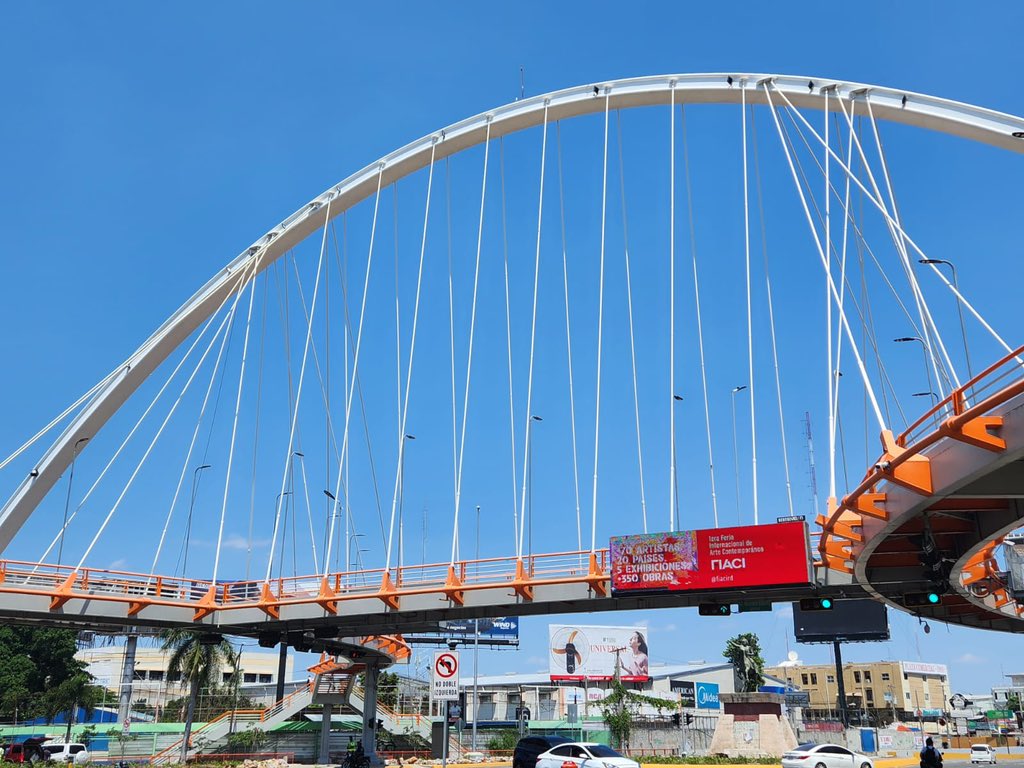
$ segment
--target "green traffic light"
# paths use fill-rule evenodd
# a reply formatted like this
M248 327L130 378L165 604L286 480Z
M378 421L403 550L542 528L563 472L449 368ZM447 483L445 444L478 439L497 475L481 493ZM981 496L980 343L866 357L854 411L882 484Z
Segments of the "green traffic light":
M824 609L831 609L833 606L832 600L828 598L822 598L821 601L821 607Z
M927 596L928 602L931 604L937 604L940 602L940 598L938 594L934 593L929 593Z

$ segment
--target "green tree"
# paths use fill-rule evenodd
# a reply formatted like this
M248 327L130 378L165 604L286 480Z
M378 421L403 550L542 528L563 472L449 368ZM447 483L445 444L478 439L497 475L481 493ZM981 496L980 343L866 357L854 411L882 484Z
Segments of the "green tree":
M761 654L759 639L755 633L744 633L728 640L723 655L733 666L740 692L756 692L764 683L764 661Z
M1007 698L1007 703L1006 708L1012 712L1018 713L1022 711L1022 706L1021 697L1015 693L1009 695Z
M170 677L179 676L188 683L189 692L182 743L181 762L186 764L197 699L201 689L211 685L216 681L223 666L230 666L234 675L238 673L238 659L230 643L223 639L213 642L200 633L192 630L174 628L163 632L163 649L170 651L168 673Z
M93 684L93 678L83 670L48 689L42 696L41 705L48 721L52 723L58 714L65 713L67 725L65 740L70 741L72 727L76 719L78 708L82 709L87 718L91 716L103 697L103 689Z
M673 701L647 696L628 690L617 677L612 682L611 693L599 703L605 723L608 727L615 745L627 750L635 716L644 705L651 706L660 711L677 708L677 703Z
M68 679L84 671L85 664L75 659L76 645L76 633L69 630L46 629L9 625L0 627L0 721L12 721L35 716L41 713L44 695Z

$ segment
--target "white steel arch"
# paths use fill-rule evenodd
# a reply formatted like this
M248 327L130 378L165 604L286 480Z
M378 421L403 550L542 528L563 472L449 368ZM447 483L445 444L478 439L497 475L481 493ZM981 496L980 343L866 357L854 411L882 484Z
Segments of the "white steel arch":
M856 101L869 101L876 117L924 129L938 131L1024 154L1024 118L936 97L884 87L819 78L782 75L713 73L660 75L593 83L520 100L453 124L409 144L372 163L322 193L243 251L179 308L124 363L111 373L83 410L68 425L0 510L0 553L4 549L73 460L76 442L95 434L143 382L244 281L238 279L255 265L260 272L331 219L372 195L379 186L388 185L428 165L433 154L434 162L484 142L488 134L493 139L541 124L546 111L548 122L614 109L677 104L768 104L766 89L783 94L796 107L840 111Z

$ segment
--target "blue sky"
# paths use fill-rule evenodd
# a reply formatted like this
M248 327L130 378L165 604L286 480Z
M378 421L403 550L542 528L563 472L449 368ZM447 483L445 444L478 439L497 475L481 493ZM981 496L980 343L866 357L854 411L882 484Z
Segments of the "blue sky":
M11 374L0 380L0 453L5 454L106 373L230 258L309 198L382 154L444 125L516 98L523 66L527 94L620 77L664 72L739 71L794 73L896 86L1019 114L1020 87L1009 77L1022 11L1012 3L977 15L954 3L861 3L853 13L803 2L769 13L761 6L640 4L629 12L611 4L359 8L325 3L261 3L86 9L69 4L41 3L4 7L0 73L8 108L0 130L6 180L0 193L0 351ZM1019 264L1019 221L1014 213L1019 159L954 141L895 130L886 133L906 215L933 255L957 258L968 297L990 290L991 268ZM714 113L694 126L699 247L708 258L709 294L728 297L740 237L737 142L714 143L716 131L733 130L737 114ZM979 690L999 681L1002 660L1015 658L1014 638L937 626L926 636L909 617L893 614L893 642L850 649L849 659L884 657L948 662L956 689ZM614 622L650 624L654 662L717 658L726 637L748 627L762 635L769 663L784 658L790 618L780 608L773 615L700 621L691 610L617 616ZM642 281L655 286L661 273L645 270L641 254L664 247L662 180L652 159L663 147L642 141L648 123L624 115L631 239ZM536 487L547 505L536 535L556 542L570 497L564 388L539 386L536 411L545 417L537 446ZM821 486L824 436L819 418L821 390L799 374L801 311L793 305L782 311L785 384L791 393L787 425L797 505L809 506L799 414L814 411ZM724 300L708 331L722 361L714 376L722 509L734 514L728 436L728 388L744 380L743 329L732 305ZM565 128L575 252L591 249L598 166L592 162L597 134ZM772 255L782 261L808 257L808 240L776 148L765 157L769 213ZM531 254L536 199L535 134L509 143L510 165L523 158L509 185L512 249ZM464 201L455 237L463 268L472 254L480 155L454 170L453 194ZM488 654L483 668L492 672L543 667L547 619L529 619L519 653ZM423 416L447 394L442 381L431 396L414 403L418 455L450 455L444 415ZM408 509L437 511L451 487L431 480L443 468L410 458ZM613 455L633 456L631 403L619 397L606 408L604 437ZM415 257L423 204L423 178L401 188L403 258ZM133 527L114 527L97 564L149 568L148 559L133 560ZM488 449L479 443L472 451L466 498L492 509ZM766 510L784 505L776 443L768 442L759 458ZM665 521L665 459L652 448L649 505ZM607 339L617 364L609 392L626 393L624 327L619 321ZM664 296L640 285L640 327L652 328L664 310ZM507 518L484 525L482 550L500 555L511 528ZM606 504L636 507L633 474L628 481L606 483ZM917 364L893 359L904 394L920 388ZM579 260L580 313L591 312L593 277ZM685 511L694 526L709 525L707 494L699 493ZM1020 341L1011 306L993 309L1012 343ZM657 369L660 335L640 341L639 356ZM696 409L699 382L691 365L679 378ZM443 337L447 317L429 308L424 328ZM556 299L558 264L546 261L546 298ZM811 279L795 266L787 290L798 296ZM651 445L664 437L655 409L646 414ZM496 191L491 187L486 232L497 234ZM700 433L679 453L700 465ZM586 331L580 332L579 366L592 366ZM681 476L684 488L702 488L702 469ZM484 368L480 381L498 388L500 368ZM540 351L540 365L558 362L554 342ZM428 540L441 559L449 530ZM525 298L530 274L519 270L515 289ZM558 230L545 228L545 248L557 250ZM146 479L143 488L162 499L167 487ZM771 402L759 416L771 442ZM621 248L621 223L610 222L609 237ZM443 217L435 211L431 234L443 238ZM850 454L862 455L864 439L851 435ZM743 492L748 486L746 446L741 446ZM693 359L692 328L679 356ZM824 660L822 649L800 649L809 660ZM369 385L393 385L393 369ZM403 282L404 312L410 307L411 283ZM850 475L859 476L864 462L850 458ZM593 394L580 397L589 422ZM554 198L548 198L545 216L555 221ZM601 537L624 530L603 523ZM612 623L613 617L597 615L589 623ZM579 476L589 486L589 458ZM741 407L741 440L749 435ZM859 432L862 412L849 412Z

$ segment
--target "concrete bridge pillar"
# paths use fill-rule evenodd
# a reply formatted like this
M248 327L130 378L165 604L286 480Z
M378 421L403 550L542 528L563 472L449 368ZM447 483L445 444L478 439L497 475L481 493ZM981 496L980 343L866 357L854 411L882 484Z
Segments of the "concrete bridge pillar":
M119 726L123 728L125 723L130 717L136 654L138 635L129 633L126 638L125 650L119 692L118 716Z
M284 697L285 679L289 648L286 639L282 636L282 641L280 645L278 666L276 683L275 701L281 701Z
M363 713L363 723L362 744L365 755L370 761L371 765L383 765L383 761L378 756L376 752L376 730L378 695L378 683L380 668L378 662L367 662L364 678Z
M329 749L330 749L331 733L331 723L333 711L333 706L327 702L322 705L322 720L320 737L319 762L321 764L327 765L331 764Z

